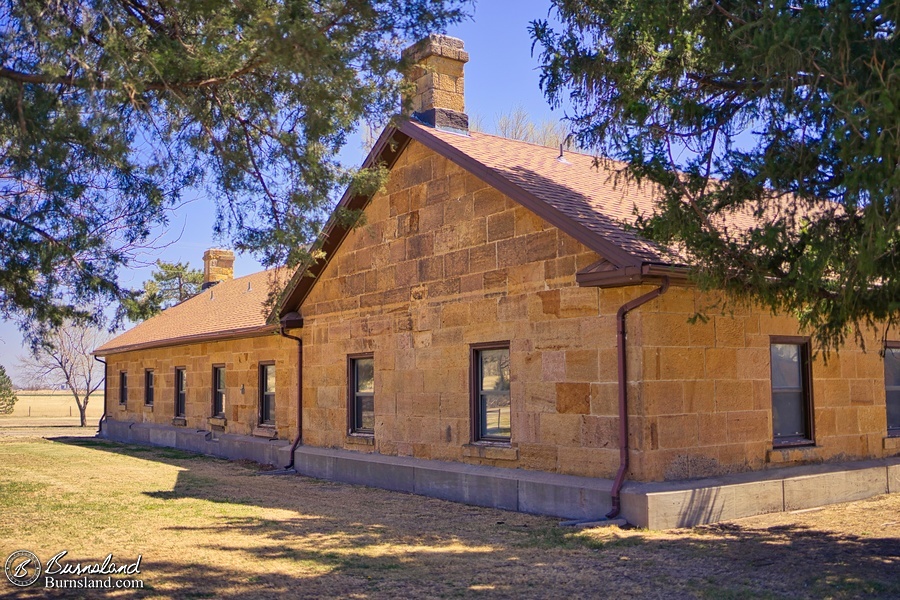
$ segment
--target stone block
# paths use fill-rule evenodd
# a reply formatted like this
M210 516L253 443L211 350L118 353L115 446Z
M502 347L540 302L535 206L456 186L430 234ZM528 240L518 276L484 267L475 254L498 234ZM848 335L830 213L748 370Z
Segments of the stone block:
M723 444L727 443L727 413L702 413L698 414L699 440L700 446L711 446Z
M706 376L710 379L735 379L737 376L737 349L733 348L707 348L705 352L706 368Z
M582 417L582 442L586 447L595 448L607 448L611 449L619 447L618 426L618 417L591 416L586 415Z
M644 402L644 410L648 415L681 414L685 412L684 399L684 387L681 381L646 381L641 386L641 395Z
M656 419L659 448L691 448L697 446L699 435L699 425L698 416L694 414L663 416Z
M583 349L579 350L567 350L565 353L565 380L572 381L592 382L598 380L598 355L596 350Z
M714 319L715 323L716 339L716 346L721 347L745 347L745 338L744 321L738 317L719 316Z
M666 380L704 379L704 350L697 348L657 348L655 353L650 349L645 349L644 364L644 369L655 366L650 372L658 372L657 377L648 377Z
M729 443L739 443L757 441L767 441L770 437L768 413L761 411L733 411L727 413L727 438Z
M541 415L540 424L540 439L543 443L560 446L580 446L581 442L581 414L560 414L546 413Z
M519 454L519 459L518 466L523 469L538 470L550 472L555 472L557 468L558 454L557 447L536 443L525 443L519 442L518 446Z
M588 383L556 383L556 409L559 414L590 414L590 401L591 385Z
M716 411L720 412L748 410L754 408L754 399L752 382L735 380L721 380L715 382L715 391Z

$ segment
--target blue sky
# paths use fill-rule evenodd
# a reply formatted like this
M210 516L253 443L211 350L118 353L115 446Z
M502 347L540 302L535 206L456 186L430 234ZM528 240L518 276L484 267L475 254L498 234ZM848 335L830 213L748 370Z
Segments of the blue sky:
M549 0L482 0L476 4L473 18L450 29L448 33L463 40L471 58L465 69L466 110L471 117L480 116L488 126L499 115L519 106L523 107L536 122L563 117L560 111L551 111L540 91L537 60L532 57L528 25L530 21L548 17ZM157 259L187 262L196 268L202 268L202 255L205 249L223 245L212 238L215 212L213 200L203 195L186 195L187 203L172 216L168 229L160 241L168 246L142 258L150 266ZM16 364L19 356L25 352L20 334L13 323L0 321L0 362L18 384ZM354 166L359 165L364 157L360 138L355 136L343 153L344 161ZM149 275L152 268L144 267L121 273L124 285L138 288ZM251 255L238 255L235 265L235 276L241 276L260 270L260 265Z

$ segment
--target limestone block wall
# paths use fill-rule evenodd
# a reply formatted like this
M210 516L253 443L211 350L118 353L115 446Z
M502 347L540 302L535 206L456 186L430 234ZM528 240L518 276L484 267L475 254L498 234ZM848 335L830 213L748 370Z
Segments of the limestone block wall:
M813 360L811 377L815 446L782 450L773 448L772 403L770 367L770 336L801 335L795 318L772 316L768 311L752 308L731 307L726 314L713 306L717 299L688 288L671 288L668 293L629 316L631 342L640 346L641 360L635 362L631 376L641 381L630 391L630 428L633 444L632 477L644 480L680 479L797 463L889 456L900 453L900 438L887 438L883 359L879 354L882 332L866 332L865 349L852 342L826 359L820 351ZM688 319L701 309L710 320L691 324Z
M354 230L336 253L300 310L304 318L303 443L310 445L600 477L611 477L618 467L615 312L624 301L644 292L640 289L606 290L576 287L575 271L599 259L595 253L452 163L413 141L399 158L384 193L376 194L366 211L366 224ZM471 343L510 341L512 433L509 447L471 445L469 373ZM375 439L348 436L347 355L374 352L375 376Z
M275 433L279 439L292 439L297 435L298 345L296 341L270 333L260 336L126 352L107 356L109 378L106 408L109 418L122 421L147 422L173 426L175 403L175 368L186 367L185 428L211 430L215 426L225 433L252 435L258 420L258 366L261 361L274 361L276 366L275 430L256 433ZM225 421L212 420L212 365L224 365L226 378ZM156 377L153 407L144 406L144 369L153 369ZM128 398L124 406L119 403L119 379L122 370L128 372Z

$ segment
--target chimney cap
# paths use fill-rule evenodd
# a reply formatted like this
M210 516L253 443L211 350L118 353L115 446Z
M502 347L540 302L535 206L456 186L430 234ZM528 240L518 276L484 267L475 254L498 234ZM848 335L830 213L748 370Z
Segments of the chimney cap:
M464 48L464 40L443 34L431 34L426 37L419 40L402 51L402 57L405 59L415 63L431 56L441 56L463 62L468 62L469 58L469 54Z

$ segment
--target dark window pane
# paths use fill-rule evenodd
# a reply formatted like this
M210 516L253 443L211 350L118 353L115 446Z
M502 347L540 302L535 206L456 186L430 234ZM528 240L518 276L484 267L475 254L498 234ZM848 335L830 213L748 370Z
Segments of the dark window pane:
M216 367L214 370L214 403L213 410L214 416L222 415L224 411L225 382L224 379L224 368L220 367Z
M775 438L794 437L803 437L807 436L806 429L803 391L773 391L773 426Z
M887 349L885 352L885 386L900 386L900 349Z
M497 349L495 350L484 350L480 352L481 362L481 390L484 391L492 390L499 391L509 390L510 369L509 368L509 349Z
M359 414L357 428L367 430L374 430L374 424L375 420L374 413L374 396L359 396L357 400L359 409Z
M361 358L355 360L356 372L356 392L374 393L374 359L370 358Z
M889 430L894 430L900 434L900 390L891 390L886 393L887 407L887 426Z
M511 430L510 423L510 398L508 393L504 394L485 394L481 395L482 419L481 435L484 437L509 439Z
M265 367L265 392L269 393L275 391L275 365L269 365Z
M773 388L787 388L796 389L800 388L802 384L800 354L800 346L795 344L772 344L771 349L772 371L772 384Z

